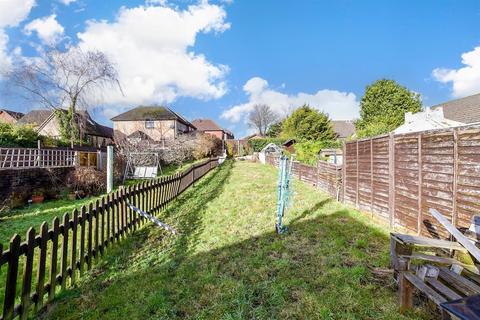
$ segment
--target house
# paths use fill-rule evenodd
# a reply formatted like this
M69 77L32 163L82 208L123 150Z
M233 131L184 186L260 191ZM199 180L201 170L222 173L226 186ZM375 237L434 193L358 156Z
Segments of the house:
M354 122L351 120L333 120L331 121L334 132L337 134L337 138L341 140L344 140L353 135L356 133L355 126Z
M434 109L427 109L424 111L413 114L410 112L405 113L405 123L393 131L396 134L401 134L413 132L418 132L422 131L447 128L461 126L466 124L464 123L448 119L444 117L444 112L443 108L438 108Z
M170 141L178 137L178 135L192 132L197 128L183 117L169 108L161 106L140 106L111 118L114 124L114 136L116 141L120 141L124 139L133 139L138 140L138 138L149 139L153 141L161 142Z
M220 139L223 140L234 139L234 137L233 133L227 130L222 128L216 124L213 120L209 119L197 119L192 121L192 124L195 126L197 131L215 136Z
M4 109L0 109L0 123L4 123L15 124L24 114L22 113Z
M431 107L432 110L443 109L443 114L445 119L447 119L466 124L479 123L480 121L480 93L477 94L454 100L442 103Z
M113 143L113 129L99 124L93 120L87 111L77 111L76 118L80 126L80 131L83 136L91 145L101 147ZM59 140L61 135L59 122L53 110L43 109L41 110L33 110L23 116L18 122L20 124L26 124L33 125L35 130L41 135L50 137Z

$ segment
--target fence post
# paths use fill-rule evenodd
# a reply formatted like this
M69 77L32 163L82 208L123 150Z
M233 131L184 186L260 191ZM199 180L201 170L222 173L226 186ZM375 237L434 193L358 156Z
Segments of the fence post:
M19 235L15 234L11 240L9 250L10 253L6 278L5 294L4 299L3 315L3 319L11 319L13 318L15 302L17 281L18 274L20 246L21 239Z
M422 208L422 187L423 183L422 168L422 134L420 133L419 132L417 141L418 147L418 210L417 217L418 221L417 226L417 234L420 235L421 233L421 227L423 219Z
M346 189L347 182L346 179L347 158L347 143L344 143L343 146L342 168L342 180L343 188L342 203L345 203Z
M25 254L26 258L24 268L22 288L21 301L21 308L20 319L27 319L31 303L30 297L32 278L33 269L33 265L35 238L35 231L31 226L26 234L27 238L27 249Z
M113 189L113 146L107 146L107 193L110 193Z
M453 129L453 137L454 141L453 152L454 159L453 160L454 165L453 172L453 185L452 208L453 208L452 212L452 216L451 220L453 225L457 227L458 210L457 205L457 193L458 185L457 187L458 181L457 183L458 177L458 133L457 129Z
M395 227L394 215L395 211L395 162L394 164L395 158L395 153L394 155L395 148L394 143L395 145L395 138L393 134L394 133L390 133L389 138L389 211L390 229Z
M359 142L357 139L356 144L356 196L355 205L358 210L359 206Z
M370 209L372 217L373 217L373 212L374 192L374 187L373 168L373 138L370 138L370 186L371 184L370 191L370 197L371 195L370 204Z

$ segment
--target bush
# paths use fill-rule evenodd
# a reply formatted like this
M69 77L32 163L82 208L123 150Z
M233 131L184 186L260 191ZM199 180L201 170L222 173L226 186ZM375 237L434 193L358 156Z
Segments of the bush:
M222 151L222 141L218 138L209 134L198 134L196 137L196 143L194 147L193 153L192 153L195 160L203 159L203 158L221 155Z
M39 137L38 133L34 130L32 126L24 125L26 126L15 125L4 123L0 123L0 146L5 147L36 147Z
M314 165L317 163L319 154L322 149L329 148L336 148L340 146L340 142L336 141L306 141L300 142L295 144L296 158L299 162L305 163L310 165Z
M264 138L260 139L252 139L248 141L248 144L251 148L253 152L260 152L264 147L270 143L273 143L279 146L282 146L285 141L287 141L286 139L272 138Z
M91 167L77 167L68 173L66 177L66 183L68 188L74 191L83 191L87 194L91 194L95 195L100 194L106 192L106 172L102 171L99 171L95 168Z

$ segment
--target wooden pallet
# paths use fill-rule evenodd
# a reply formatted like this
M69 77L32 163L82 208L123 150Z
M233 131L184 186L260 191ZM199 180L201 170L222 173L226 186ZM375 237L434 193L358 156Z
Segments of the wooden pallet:
M479 264L480 250L476 247L480 235L476 232L479 228L479 216L473 217L472 225L466 235L462 234L455 228L436 210L431 210L432 215L454 236L457 241L450 241L395 233L391 233L391 260L398 282L400 306L401 313L413 307L413 293L414 289L421 291L425 296L439 306L442 313L442 317L446 319L453 316L443 309L443 304L449 302L480 294L480 273ZM466 319L475 319L467 317Z

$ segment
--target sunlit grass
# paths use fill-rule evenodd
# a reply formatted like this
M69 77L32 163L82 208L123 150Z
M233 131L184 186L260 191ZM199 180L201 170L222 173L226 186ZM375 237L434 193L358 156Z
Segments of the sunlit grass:
M399 315L394 283L390 275L376 271L389 269L389 244L387 231L372 223L364 216L335 202L313 188L295 180L294 187L295 193L293 205L287 213L286 222L290 231L284 235L274 233L276 193L276 171L271 167L243 162L227 163L210 173L173 203L159 218L181 232L176 237L153 225L147 225L113 248L94 270L81 280L78 287L62 293L53 306L42 314L40 318L63 319L279 319L380 319L429 318L420 310L406 316Z

